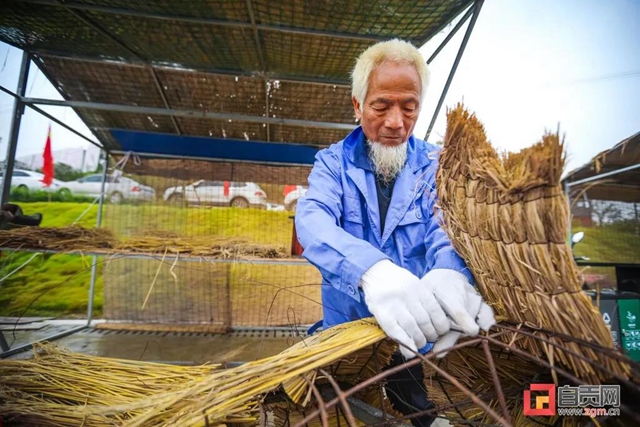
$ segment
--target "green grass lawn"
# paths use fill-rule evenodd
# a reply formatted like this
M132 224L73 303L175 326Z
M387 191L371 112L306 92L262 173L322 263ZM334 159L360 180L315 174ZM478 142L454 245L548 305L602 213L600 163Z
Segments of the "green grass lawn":
M252 209L222 208L184 208L162 205L146 204L134 205L124 204L120 205L105 205L103 213L103 225L120 235L138 235L153 231L169 231L188 236L208 236L241 237L253 242L289 248L291 240L292 221L289 212L277 212ZM90 275L90 264L93 258L73 255L38 255L29 264L0 284L0 316L26 315L67 316L86 316ZM20 204L26 214L41 212L43 216L42 226L57 227L72 225L86 210L85 214L76 224L91 228L96 225L98 206L84 203L37 202ZM4 252L0 260L0 277L4 277L28 260L34 254L22 252ZM103 267L99 264L94 306L96 316L101 316L103 307ZM129 283L144 280L134 272L129 272L121 280ZM233 283L243 279L240 275L234 275ZM100 264L105 261L104 257L99 259Z
M139 235L151 231L169 231L189 236L212 236L241 237L254 242L289 248L293 223L289 213L235 208L187 208L150 204L130 205L105 205L103 225L121 235ZM86 316L91 258L73 255L39 255L25 267L0 284L0 315ZM279 287L288 287L312 284L295 290L314 300L318 301L320 277L314 267L258 266L234 265L229 272L233 320L243 324L263 321ZM169 305L177 312L187 312L188 318L199 319L208 313L188 313L197 309L205 296L217 304L222 295L212 294L212 286L220 286L227 273L209 269L200 263L180 262L174 270L178 282L170 273L171 262L164 266L144 317L153 315L154 310L161 317ZM123 260L113 264L107 275L111 309L115 312L140 308L156 273L157 261L141 261ZM589 256L593 261L626 262L640 262L640 240L637 235L606 226L589 228L574 228L574 232L585 231L585 239L575 247L574 254ZM98 208L85 203L38 202L21 204L26 214L40 212L44 214L43 226L69 226L85 211L78 224L89 228L96 225ZM304 321L319 318L320 309L316 302L300 310L304 299L287 292L279 292L269 317L276 323L287 319L292 307L310 317ZM31 253L4 252L0 258L0 277L4 277L32 257ZM99 266L94 305L94 316L103 316L105 270L102 264L107 258L101 257ZM198 273L198 269L207 271Z
M590 261L599 262L640 263L640 237L632 232L624 232L616 229L610 226L604 226L600 227L574 227L571 232L575 233L582 230L585 234L584 239L574 247L574 254L577 256L586 256L590 258Z
M25 315L64 316L86 315L90 277L90 264L93 258L68 255L38 255L26 266L0 284L0 316L16 316L21 314L30 306ZM89 203L78 203L39 202L20 204L26 214L38 212L44 213L42 226L55 227L70 225L89 207ZM0 278L13 271L34 255L31 253L5 251L0 259ZM93 205L76 224L87 227L95 226L97 217L97 206ZM102 311L102 277L100 273L96 285L96 297L94 302L97 315Z

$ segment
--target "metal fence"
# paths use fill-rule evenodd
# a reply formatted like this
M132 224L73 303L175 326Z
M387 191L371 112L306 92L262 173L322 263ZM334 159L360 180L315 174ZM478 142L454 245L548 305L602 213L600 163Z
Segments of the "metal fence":
M132 158L124 166L124 175L106 186L102 225L122 237L153 235L179 237L184 239L210 237L212 242L230 241L267 245L291 255L296 202L306 191L307 167L282 167L242 163L235 164L174 159ZM248 262L242 259L213 259L189 256L176 256L170 252L148 258L114 257L106 261L103 268L103 317L109 321L202 325L226 328L237 326L281 326L313 323L321 318L320 289L321 278L316 269L301 259L266 259Z

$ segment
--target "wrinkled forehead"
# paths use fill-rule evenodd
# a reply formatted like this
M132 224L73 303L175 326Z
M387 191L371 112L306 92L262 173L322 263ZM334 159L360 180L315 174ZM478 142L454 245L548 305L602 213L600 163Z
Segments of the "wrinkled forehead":
M373 69L368 82L367 98L380 96L381 94L398 96L403 97L415 97L419 99L421 94L421 83L419 73L413 65L403 62L392 62L388 61L380 64Z

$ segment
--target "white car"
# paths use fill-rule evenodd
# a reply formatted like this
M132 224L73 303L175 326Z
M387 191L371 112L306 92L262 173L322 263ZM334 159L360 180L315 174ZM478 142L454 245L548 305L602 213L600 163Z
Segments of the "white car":
M42 190L51 192L55 192L63 190L66 188L66 183L55 179L49 187L45 186L42 181L44 177L43 173L20 169L14 169L12 174L11 183L11 187L22 189L27 189L31 191L36 190ZM4 171L0 171L0 180L2 180Z
M117 204L123 201L150 201L155 199L155 191L151 187L143 185L136 181L127 177L107 176L107 181L105 184L105 198L111 203ZM66 182L65 185L73 194L84 195L91 197L99 197L101 192L102 184L102 175L98 174L93 174L74 181Z
M265 192L258 184L250 182L238 182L200 180L184 187L180 186L168 188L164 194L164 201L182 205L185 201L187 205L229 206L245 208L250 206L262 208L266 208L267 204L266 200L267 196Z
M302 197L307 193L308 187L299 185L297 185L296 188L286 194L284 198L284 205L286 209L295 212L297 205L298 199Z

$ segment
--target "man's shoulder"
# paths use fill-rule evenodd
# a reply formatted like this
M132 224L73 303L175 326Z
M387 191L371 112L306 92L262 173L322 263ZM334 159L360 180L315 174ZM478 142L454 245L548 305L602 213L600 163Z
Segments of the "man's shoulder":
M326 161L331 158L330 162L335 162L342 163L345 156L343 145L344 140L334 143L329 146L318 151L316 155L316 159Z
M420 138L414 136L414 140L416 145L416 151L425 151L429 153L437 153L443 148L435 144L430 143Z

